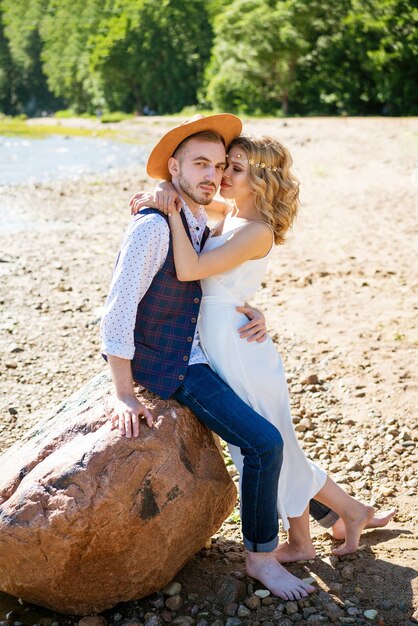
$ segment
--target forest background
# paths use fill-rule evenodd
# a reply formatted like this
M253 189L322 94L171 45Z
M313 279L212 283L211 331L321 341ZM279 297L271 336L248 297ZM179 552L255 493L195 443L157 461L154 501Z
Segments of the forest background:
M418 115L417 65L418 39L418 7L411 0L0 0L0 114L35 116L50 114L63 109L75 114L99 114L117 111L140 114L185 112L185 108L220 110L255 115Z

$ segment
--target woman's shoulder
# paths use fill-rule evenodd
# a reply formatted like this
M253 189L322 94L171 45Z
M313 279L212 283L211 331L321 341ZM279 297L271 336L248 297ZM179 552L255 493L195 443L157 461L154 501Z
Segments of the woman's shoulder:
M250 236L259 238L261 240L267 240L271 241L273 234L273 230L271 226L266 222L261 220L252 220L243 225L237 229L237 233L242 233L242 235L246 237Z

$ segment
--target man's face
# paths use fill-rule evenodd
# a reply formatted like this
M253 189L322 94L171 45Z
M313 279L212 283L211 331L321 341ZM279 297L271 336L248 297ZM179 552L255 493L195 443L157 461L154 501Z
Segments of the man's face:
M198 138L193 138L183 146L177 158L171 157L168 164L172 177L172 182L197 205L208 205L212 200L220 184L226 163L226 152L222 143Z

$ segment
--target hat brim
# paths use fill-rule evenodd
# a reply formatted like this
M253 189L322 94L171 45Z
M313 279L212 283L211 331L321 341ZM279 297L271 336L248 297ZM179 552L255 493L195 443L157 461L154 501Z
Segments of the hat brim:
M241 134L242 128L242 122L237 116L230 114L220 114L211 116L203 117L197 120L184 123L172 129L161 138L152 151L147 162L146 170L149 176L155 179L170 180L171 176L168 169L168 161L175 151L178 146L187 138L199 132L210 131L217 133L223 138L227 147L233 139Z

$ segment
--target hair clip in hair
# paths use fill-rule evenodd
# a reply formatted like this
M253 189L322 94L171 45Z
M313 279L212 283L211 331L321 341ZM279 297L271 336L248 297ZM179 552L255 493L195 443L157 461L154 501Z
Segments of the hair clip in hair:
M227 153L227 158L231 160L232 162L237 161L242 162L240 163L245 163L251 166L255 165L256 168L265 169L275 172L279 170L280 172L280 168L276 166L270 166L263 162L257 164L253 158L245 159L243 159L241 154L236 154L235 156L231 156Z

